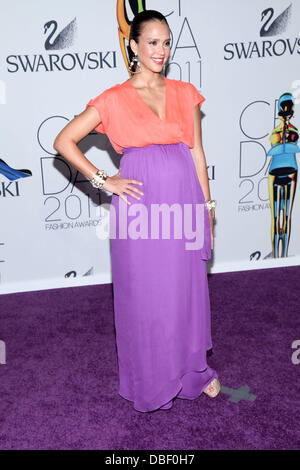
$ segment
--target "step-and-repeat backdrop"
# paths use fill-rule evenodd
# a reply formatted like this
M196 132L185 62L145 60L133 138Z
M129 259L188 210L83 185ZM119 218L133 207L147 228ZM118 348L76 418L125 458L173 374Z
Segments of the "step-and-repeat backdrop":
M139 9L153 9L161 11L167 18L171 29L171 54L166 73L167 77L193 83L206 99L202 107L202 131L212 198L217 200L214 249L212 258L207 266L211 273L285 266L300 264L300 195L296 192L299 151L297 130L300 126L300 2L295 0L210 0L148 0L138 1L74 0L43 2L36 0L2 1L0 20L0 117L1 121L0 156L0 292L4 293L112 282L108 233L110 194L93 188L90 182L53 149L54 136L73 118L85 109L86 103L106 89L128 79L126 50L130 22ZM116 153L105 135L93 132L80 142L79 147L94 165L112 175L118 172L121 155Z

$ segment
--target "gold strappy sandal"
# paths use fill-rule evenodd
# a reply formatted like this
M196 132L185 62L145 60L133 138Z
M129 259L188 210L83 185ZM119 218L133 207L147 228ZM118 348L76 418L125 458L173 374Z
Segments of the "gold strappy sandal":
M218 379L215 378L204 390L204 393L209 396L209 397L214 398L218 395L221 389L221 385Z

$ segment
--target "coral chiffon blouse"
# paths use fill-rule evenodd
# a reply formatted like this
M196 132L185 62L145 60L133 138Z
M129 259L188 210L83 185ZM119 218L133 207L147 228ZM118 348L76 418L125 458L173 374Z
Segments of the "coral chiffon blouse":
M164 76L165 84L165 120L158 117L144 101L137 90L129 80L105 90L95 98L90 100L85 107L92 106L97 109L101 122L94 128L98 132L106 134L117 153L123 154L123 149L129 147L142 147L152 144L168 144L182 142L193 148L194 144L194 121L193 110L196 105L201 105L205 100L204 96L199 93L194 85L188 82L168 78Z

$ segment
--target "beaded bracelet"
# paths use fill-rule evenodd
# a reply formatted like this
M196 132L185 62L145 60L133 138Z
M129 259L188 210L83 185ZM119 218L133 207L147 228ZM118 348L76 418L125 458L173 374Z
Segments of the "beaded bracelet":
M214 200L206 200L206 205L209 211L213 210L214 212L216 205L216 201Z
M106 180L108 176L106 172L103 170L98 170L94 175L93 179L91 180L90 180L93 187L101 189Z

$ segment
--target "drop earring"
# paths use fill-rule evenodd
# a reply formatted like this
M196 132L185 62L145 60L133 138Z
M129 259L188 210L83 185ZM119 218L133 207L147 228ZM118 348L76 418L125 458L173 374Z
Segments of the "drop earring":
M140 63L138 59L138 54L137 56L136 52L131 62L130 61L129 70L132 74L135 73L140 73L142 71L141 68ZM131 68L135 65L133 64L136 63L136 64L139 69L140 70L136 70L136 71Z

